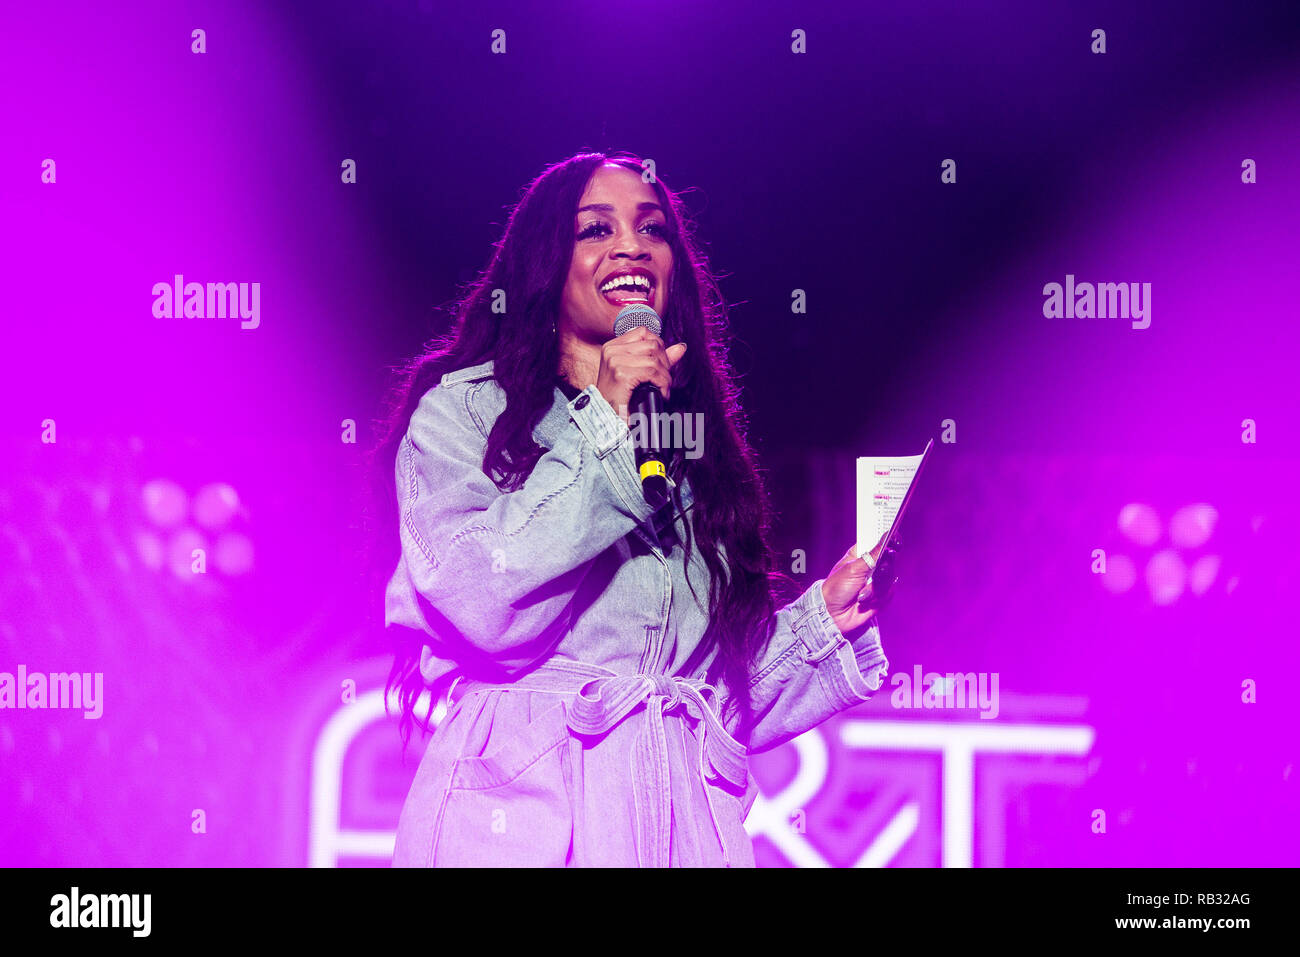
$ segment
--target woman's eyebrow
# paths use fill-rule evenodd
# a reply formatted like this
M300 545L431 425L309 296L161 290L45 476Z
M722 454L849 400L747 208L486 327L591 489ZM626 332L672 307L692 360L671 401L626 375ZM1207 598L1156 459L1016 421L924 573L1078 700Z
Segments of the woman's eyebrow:
M576 211L579 213L590 210L594 210L611 213L615 211L615 207L611 204L605 203L595 203L581 207ZM662 207L657 202L642 202L637 207L638 211L642 212L651 210L662 212Z

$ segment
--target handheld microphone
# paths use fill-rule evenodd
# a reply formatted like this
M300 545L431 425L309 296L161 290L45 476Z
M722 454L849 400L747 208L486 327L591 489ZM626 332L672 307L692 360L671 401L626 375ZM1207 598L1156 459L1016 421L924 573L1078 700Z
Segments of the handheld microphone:
M634 388L629 402L629 421L642 423L640 430L634 428L636 460L645 499L657 508L668 500L668 490L666 461L669 457L660 427L666 404L658 387L650 382L643 382ZM660 336L662 331L661 319L653 308L645 304L633 304L622 309L617 315L614 326L614 336L621 336L637 326L643 326L656 336Z

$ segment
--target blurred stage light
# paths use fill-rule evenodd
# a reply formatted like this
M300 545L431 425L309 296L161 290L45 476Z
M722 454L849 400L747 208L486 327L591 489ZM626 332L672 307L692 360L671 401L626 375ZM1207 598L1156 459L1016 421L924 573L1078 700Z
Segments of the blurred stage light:
M192 565L195 560L193 553L195 549L202 549L206 555L209 551L207 538L193 528L186 528L174 535L168 546L168 566L176 577L182 580L192 581L197 577Z
M164 563L164 549L161 539L153 532L141 529L136 531L135 538L136 552L143 565L151 570L156 571L160 570Z
M181 487L173 481L165 479L155 479L145 484L142 490L143 505L146 516L159 527L170 528L180 523L185 517L188 505L187 498Z
M1132 560L1126 556L1121 554L1108 557L1105 572L1101 577L1103 585L1114 594L1122 594L1128 592L1136 582L1136 568Z
M1169 538L1174 547L1161 549L1148 560L1145 567L1145 577L1151 599L1155 605L1166 606L1176 603L1187 591L1198 597L1207 593L1219 576L1223 557L1217 554L1194 556L1184 554L1204 546L1212 538L1220 514L1213 505L1203 502L1178 507L1169 523ZM1148 505L1132 503L1121 508L1117 524L1122 533L1133 543L1144 546L1155 546L1162 538L1162 521L1156 510ZM1109 554L1102 584L1113 594L1121 594L1130 590L1135 582L1135 560L1123 554ZM1229 592L1236 583L1235 577L1226 587Z
M178 482L164 478L156 478L145 484L141 493L144 513L152 527L171 530L170 535L160 534L148 526L135 530L133 537L139 561L154 572L166 567L179 579L193 582L195 575L196 548L204 551L203 574L246 575L253 569L254 546L247 534L229 529L239 517L247 515L236 489L228 482L216 481L203 484L192 499ZM209 533L216 533L214 545ZM194 524L184 521L188 515Z
M1211 586L1217 577L1221 560L1218 555L1206 555L1198 559L1192 567L1189 574L1189 587L1193 594L1199 596L1204 594Z
M253 568L253 545L248 537L239 533L231 532L221 535L216 544L214 558L216 567L224 574L234 576L246 574Z
M1161 522L1155 510L1151 506L1133 503L1125 506L1121 509L1118 520L1119 529L1131 540L1143 546L1152 546L1159 540L1162 530Z
M1170 537L1173 543L1181 548L1192 549L1202 546L1212 535L1218 516L1217 510L1209 504L1199 503L1179 509L1174 515L1170 523Z
M202 526L214 530L225 528L238 511L240 506L238 494L235 489L227 483L215 482L203 486L196 495L194 503L194 516L197 523Z
M1186 586L1187 569L1180 555L1172 549L1166 549L1153 556L1146 567L1146 579L1153 602L1158 605L1171 605L1181 597Z

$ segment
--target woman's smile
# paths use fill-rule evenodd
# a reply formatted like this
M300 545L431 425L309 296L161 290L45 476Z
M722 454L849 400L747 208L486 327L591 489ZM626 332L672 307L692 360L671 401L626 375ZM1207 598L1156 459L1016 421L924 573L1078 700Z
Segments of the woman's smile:
M657 285L654 275L650 270L640 267L630 268L614 267L599 284L599 290L606 300L619 309L631 304L642 304L654 307L654 293Z

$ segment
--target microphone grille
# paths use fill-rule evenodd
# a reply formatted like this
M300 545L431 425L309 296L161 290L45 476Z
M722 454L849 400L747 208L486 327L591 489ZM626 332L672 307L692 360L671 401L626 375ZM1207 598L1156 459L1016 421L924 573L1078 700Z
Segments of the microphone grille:
M653 334L659 337L662 333L662 325L660 317L654 309L647 305L635 304L623 308L618 314L614 326L614 333L616 337L621 336L637 326L644 326Z

